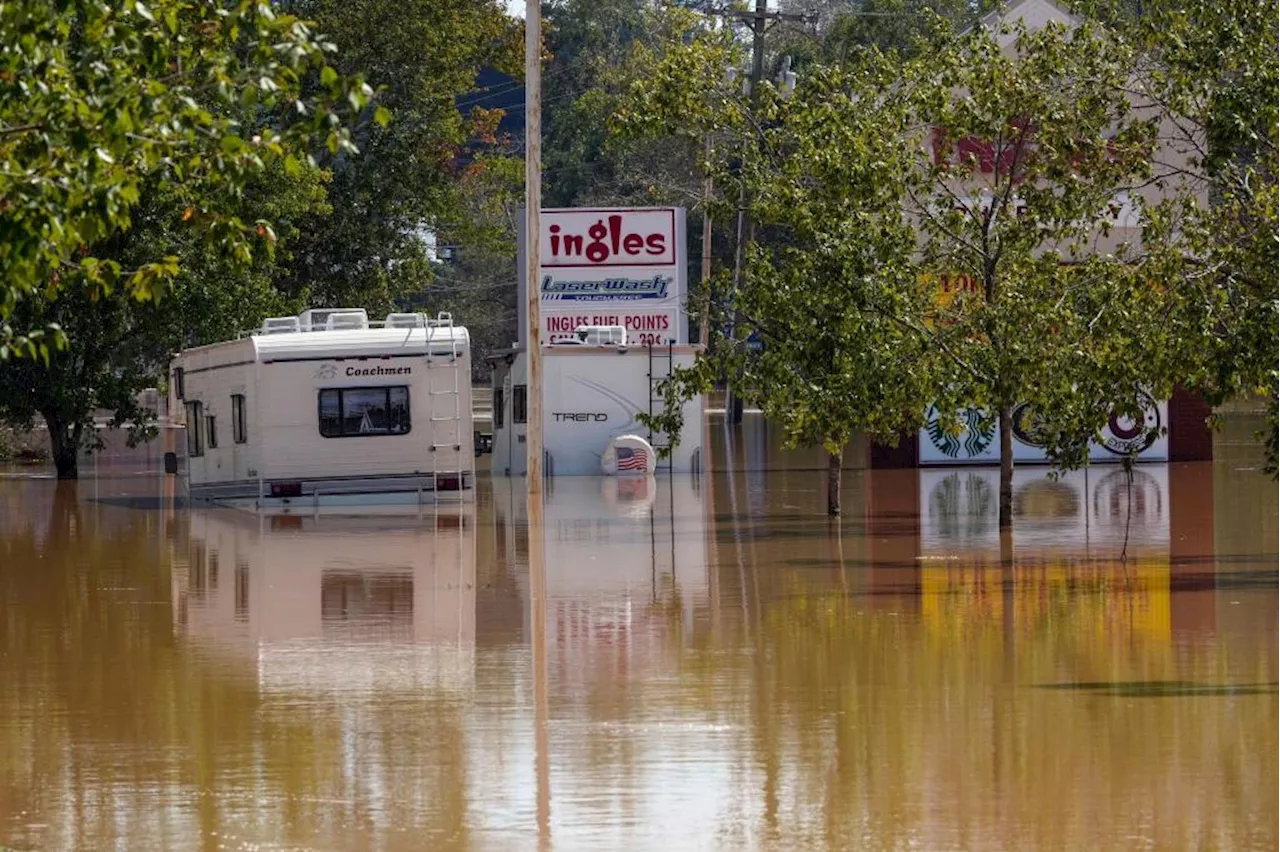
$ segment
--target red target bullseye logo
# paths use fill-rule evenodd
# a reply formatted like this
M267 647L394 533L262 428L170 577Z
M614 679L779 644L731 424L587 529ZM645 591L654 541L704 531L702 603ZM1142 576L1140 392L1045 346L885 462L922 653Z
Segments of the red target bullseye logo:
M1137 437L1143 430L1142 424L1118 413L1113 411L1110 416L1108 426L1112 434L1120 440L1131 440Z
M1100 443L1108 451L1117 455L1125 455L1141 453L1150 447L1159 436L1161 429L1161 419L1157 403L1149 394L1141 393L1137 401L1141 411L1141 418L1136 418L1114 411L1109 415L1107 428L1100 437Z

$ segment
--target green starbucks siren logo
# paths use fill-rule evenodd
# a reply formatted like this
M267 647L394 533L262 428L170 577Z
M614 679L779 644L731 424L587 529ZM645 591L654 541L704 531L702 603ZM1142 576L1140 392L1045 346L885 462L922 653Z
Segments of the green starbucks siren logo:
M966 408L960 415L959 419L964 429L959 435L952 435L944 429L937 407L931 405L926 413L926 430L933 445L948 458L956 459L960 457L963 448L965 458L977 458L992 444L996 432L994 419L985 416L983 410L973 407Z

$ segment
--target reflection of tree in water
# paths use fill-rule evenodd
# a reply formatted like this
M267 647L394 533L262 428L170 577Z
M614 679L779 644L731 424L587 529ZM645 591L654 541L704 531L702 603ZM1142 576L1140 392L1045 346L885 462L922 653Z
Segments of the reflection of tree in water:
M966 539L981 535L991 528L992 487L983 476L970 472L954 472L943 479L930 491L929 502L930 517L935 521L937 534L941 537L951 539Z
M1275 711L1261 704L1217 705L1193 697L1127 704L1124 713L1097 713L1097 704L1064 700L1056 689L1027 689L1031 684L1105 686L1158 695L1162 685L1183 680L1220 686L1228 678L1225 658L1241 653L1263 669L1258 674L1235 658L1249 684L1264 681L1275 633L1242 638L1229 655L1220 641L1177 650L1168 635L1133 633L1121 620L1099 620L1098 594L1065 581L1051 601L1034 582L1016 606L1034 608L1035 628L1020 632L1016 647L1009 647L995 621L964 622L991 611L970 609L972 600L949 589L937 601L949 614L944 623L963 632L940 632L910 606L876 608L860 597L822 589L807 576L773 599L764 601L753 654L741 657L744 676L734 678L722 653L718 668L682 667L682 676L742 686L744 712L717 705L720 716L746 725L741 763L758 767L766 790L776 790L777 812L768 828L779 837L812 839L816 828L823 842L789 844L830 848L951 848L955 839L1019 839L1019 847L1101 848L1132 827L1132 812L1115 806L1116 800L1149 802L1148 841L1157 848L1182 846L1184 824L1209 824L1224 847L1268 845L1275 830L1256 816L1274 808ZM1169 741L1178 741L1178 761L1213 780L1202 785L1168 785ZM1259 749L1222 749L1239 735L1261 738ZM1069 800L1079 817L1062 821L1059 805ZM902 808L903 800L929 800L929 809ZM1027 808L1006 808L1011 790ZM1101 570L1114 579L1124 572L1112 565ZM1017 571L1039 576L1039 565Z

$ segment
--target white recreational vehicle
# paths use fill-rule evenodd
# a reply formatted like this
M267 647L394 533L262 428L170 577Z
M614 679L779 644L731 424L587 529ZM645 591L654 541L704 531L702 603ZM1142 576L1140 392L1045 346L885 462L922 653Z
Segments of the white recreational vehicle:
M628 346L623 328L583 327L570 339L542 347L544 474L549 475L601 475L603 455L607 457L613 440L628 434L645 438L655 451L676 444L670 456L657 462L656 470L683 473L700 472L703 413L701 396L683 405L684 426L678 443L669 436L649 429L638 420L637 414L658 414L664 406L657 387L675 368L691 366L698 348L671 344ZM517 348L487 356L492 370L493 404L493 439L491 468L495 476L519 476L527 472L526 439L528 402L526 350Z
M189 486L191 497L259 504L358 504L470 498L475 493L469 334L445 313L433 319L420 314L390 314L384 322L370 323L363 309L312 309L298 316L267 319L259 331L235 340L185 350L173 359L168 410L186 427Z

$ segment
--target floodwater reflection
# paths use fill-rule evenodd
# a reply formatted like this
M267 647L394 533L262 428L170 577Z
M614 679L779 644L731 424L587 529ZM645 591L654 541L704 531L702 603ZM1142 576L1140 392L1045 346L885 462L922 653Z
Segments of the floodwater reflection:
M967 469L846 473L846 517L835 525L820 514L825 488L820 471L736 471L700 479L553 479L545 505L542 611L532 607L523 483L485 480L478 505L379 517L265 517L222 509L144 508L166 481L147 477L67 484L0 478L0 844L20 849L358 849L1027 848L1274 848L1277 842L1276 498L1274 486L1251 471L1178 464L1138 467L1133 481L1106 467L1054 481L1029 468L1015 480L1015 535L1000 539L994 470Z

